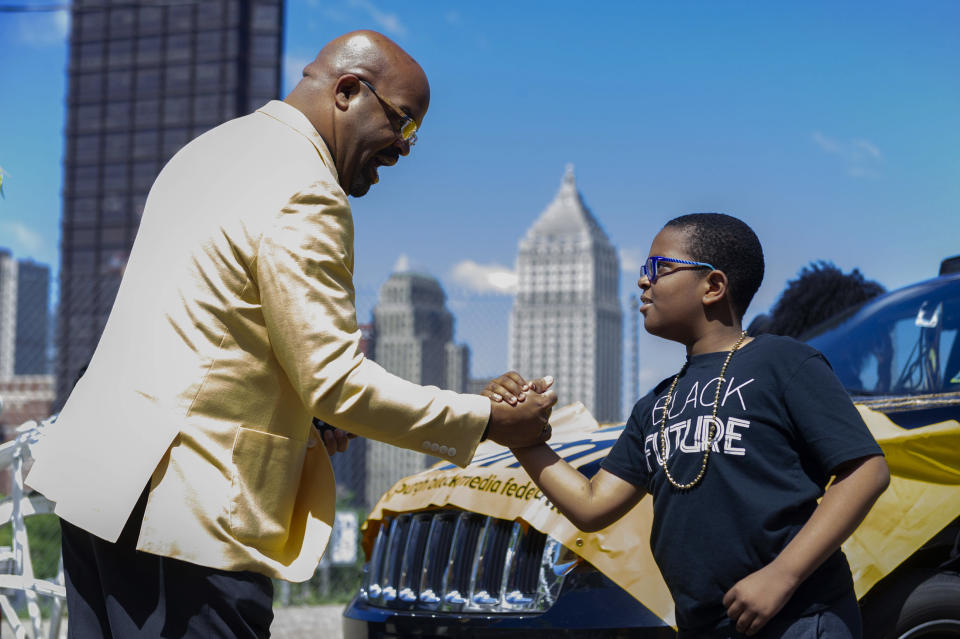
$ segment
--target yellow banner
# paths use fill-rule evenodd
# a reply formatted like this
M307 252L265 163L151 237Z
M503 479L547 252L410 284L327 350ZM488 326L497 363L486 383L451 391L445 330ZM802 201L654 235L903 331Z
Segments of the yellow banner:
M486 441L478 449L472 463L465 470L444 462L399 482L380 498L364 526L364 545L368 555L380 521L391 514L451 506L510 521L521 520L542 532L550 535L589 562L669 624L675 625L672 601L648 546L652 520L651 498L647 496L623 518L595 534L580 532L558 511L522 470L508 449ZM860 412L887 456L893 477L890 486L871 511L864 523L842 548L851 562L858 597L862 595L960 514L960 424L955 420L909 430L896 426L884 414L859 405ZM600 463L621 432L624 425L600 426L580 403L553 412L551 446L576 468Z

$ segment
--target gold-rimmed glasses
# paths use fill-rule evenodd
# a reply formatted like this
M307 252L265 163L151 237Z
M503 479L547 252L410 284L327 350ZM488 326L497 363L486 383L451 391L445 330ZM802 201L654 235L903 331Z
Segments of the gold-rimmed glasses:
M411 147L417 142L417 136L418 126L415 120L409 115L395 105L388 99L378 93L371 83L365 80L357 78L378 98L378 100L392 110L400 122L399 133L400 137Z

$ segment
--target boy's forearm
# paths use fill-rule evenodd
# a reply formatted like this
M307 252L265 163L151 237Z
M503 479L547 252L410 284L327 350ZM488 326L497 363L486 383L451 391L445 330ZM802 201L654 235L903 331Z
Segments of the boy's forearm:
M596 531L608 525L622 515L622 508L616 508L612 502L606 502L596 492L592 481L563 459L546 444L542 444L525 448L513 449L513 453L531 478L556 507L579 529L585 531Z
M590 480L560 457L547 443L523 448L512 449L513 453L530 477L557 508L577 526L581 515L576 506L590 496Z
M865 459L852 470L836 479L826 492L808 521L775 560L770 564L798 586L837 549L855 531L889 483L889 471L882 455Z

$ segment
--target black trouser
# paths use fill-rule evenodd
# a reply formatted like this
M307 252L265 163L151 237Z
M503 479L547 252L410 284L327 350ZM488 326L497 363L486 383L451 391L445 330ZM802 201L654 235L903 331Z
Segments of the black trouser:
M238 638L267 638L273 617L272 605L273 587L270 578L256 573L224 571L137 551L136 546L147 495L145 490L116 543L107 542L61 519L63 556L68 608L68 638L75 639Z

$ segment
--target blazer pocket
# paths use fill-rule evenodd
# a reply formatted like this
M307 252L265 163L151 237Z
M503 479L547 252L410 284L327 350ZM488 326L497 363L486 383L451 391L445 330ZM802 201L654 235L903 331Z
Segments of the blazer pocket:
M287 537L302 472L306 449L305 442L273 434L240 427L233 449L232 458L234 469L232 484L233 496L230 511L230 527L232 533L238 541L259 549L275 548L283 545Z

